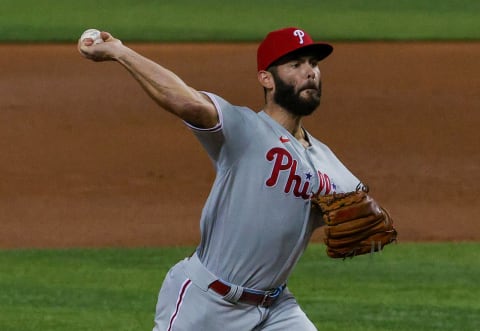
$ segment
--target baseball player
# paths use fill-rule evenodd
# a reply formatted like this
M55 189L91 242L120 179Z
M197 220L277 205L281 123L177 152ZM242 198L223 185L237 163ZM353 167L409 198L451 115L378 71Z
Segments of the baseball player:
M284 330L307 331L316 330L287 287L288 278L307 245L313 231L322 224L320 214L311 209L311 197L316 194L354 191L359 181L339 160L328 147L312 136L302 125L302 119L315 111L320 104L322 84L319 63L334 50L330 44L313 41L307 32L294 26L270 32L260 44L257 51L258 80L265 92L265 104L263 109L257 112L245 107L233 105L218 95L198 91L189 86L171 71L137 53L107 32L101 32L101 42L95 44L93 39L78 40L79 51L87 58L97 61L116 61L126 68L153 99L164 109L179 117L199 140L215 165L216 177L200 218L201 240L193 255L184 259L171 268L165 278L159 293L156 309L154 331L209 331Z

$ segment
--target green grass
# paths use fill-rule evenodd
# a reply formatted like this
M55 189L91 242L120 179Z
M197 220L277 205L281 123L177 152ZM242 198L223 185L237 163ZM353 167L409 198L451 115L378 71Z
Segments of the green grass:
M311 32L314 37L329 40L427 40L480 39L480 2L476 0L319 0L244 0L240 1L210 0L183 0L171 1L149 0L82 0L2 0L0 14L0 41L21 42L47 41L68 42L75 41L84 29L94 27L113 32L120 38L126 41L258 41L269 31L285 26L300 26Z
M360 330L364 331L383 330L446 330L467 331L480 330L480 283L480 243L438 243L434 244L402 244L387 247L385 251L373 256L363 256L343 261L324 259L316 261L323 248L316 246L311 247L303 258L292 279L290 285L309 315L316 323L319 330Z
M400 244L387 247L384 252L371 256L363 256L345 260L334 260L327 258L322 245L311 245L303 257L291 278L289 285L304 309L320 330L409 330L453 330L472 331L480 329L480 284L480 243L437 243L433 244ZM171 265L191 252L191 247L158 249L82 249L60 250L12 250L0 251L0 331L58 330L98 330L105 331L150 330L153 325L152 321L157 294L165 273Z
M184 250L169 249L164 251L150 249L107 249L95 250L25 250L1 252L0 257L1 272L0 277L0 331L54 330L147 330L152 328L152 315L156 300L155 294L160 286L164 271L176 256L183 256Z

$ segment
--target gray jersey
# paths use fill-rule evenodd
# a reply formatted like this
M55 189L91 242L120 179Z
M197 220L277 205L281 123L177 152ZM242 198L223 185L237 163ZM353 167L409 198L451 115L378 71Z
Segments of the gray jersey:
M218 96L207 93L216 106L219 116L219 124L214 128L206 130L191 128L213 161L216 171L216 178L201 215L201 242L196 252L204 265L214 274L225 281L250 288L269 289L286 282L289 274L303 252L314 229L321 225L318 213L311 213L310 198L315 193L345 192L355 190L359 181L338 159L328 147L307 133L311 146L306 148L283 127L264 112L257 113L245 107L234 106Z

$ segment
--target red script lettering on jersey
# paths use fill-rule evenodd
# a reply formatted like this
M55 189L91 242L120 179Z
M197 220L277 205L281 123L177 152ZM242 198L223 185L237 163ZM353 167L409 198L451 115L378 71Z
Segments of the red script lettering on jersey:
M303 181L301 176L296 173L298 163L287 150L279 147L275 147L268 151L266 155L267 160L274 162L271 175L266 182L267 187L274 187L278 182L279 176L282 171L288 171L289 173L287 181L284 188L284 193L290 193L293 186L293 193L295 197L300 197L304 199L310 199L311 196L316 193L309 192L310 182L309 180ZM316 171L319 179L319 189L317 193L323 191L327 194L331 192L332 188L332 184L330 178L326 174Z

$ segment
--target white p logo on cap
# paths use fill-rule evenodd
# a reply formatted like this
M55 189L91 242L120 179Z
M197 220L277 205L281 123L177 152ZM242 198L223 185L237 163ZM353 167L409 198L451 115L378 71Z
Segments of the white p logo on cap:
M299 43L301 44L305 43L304 42L303 38L305 34L303 34L305 33L301 30L298 29L293 32L293 35L299 38Z

